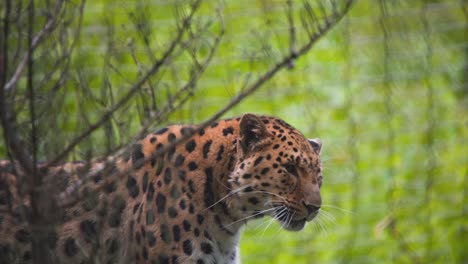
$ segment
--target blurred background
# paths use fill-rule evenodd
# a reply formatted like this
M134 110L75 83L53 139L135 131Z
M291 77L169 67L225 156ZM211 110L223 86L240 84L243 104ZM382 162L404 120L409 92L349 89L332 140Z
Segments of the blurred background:
M318 137L323 141L322 157L324 166L323 209L317 220L307 225L304 231L297 233L285 231L275 222L265 219L250 222L245 229L241 243L242 263L468 263L468 3L462 0L360 0L355 3L348 14L306 54L278 74L255 93L229 111L224 117L235 116L247 112L279 116L311 138ZM61 78L58 73L45 79L41 69L54 68L54 58L60 55L60 45L38 55L35 63L37 79L46 82L37 92L36 104L45 117L37 120L41 140L37 148L39 160L47 160L60 152L61 147L85 127L94 122L149 66L153 56L159 56L166 40L172 37L177 28L177 17L187 13L182 1L156 1L93 0L83 5L78 1L68 1L67 5L80 15L70 16L70 22L61 34L70 37L79 32L76 42L62 42L62 46L73 47L73 56L58 68L70 69L66 84L54 98L41 98L41 91L50 91ZM290 50L291 43L287 9L300 15L304 10L302 1L228 0L204 2L197 14L196 26L209 28L205 35L195 40L198 56L208 56L215 35L224 27L218 48L204 73L183 103L172 107L167 115L148 125L153 128L173 123L198 123L209 117L225 105L239 92ZM156 77L97 131L75 148L68 160L101 155L130 140L151 113L166 106L174 97L177 90L190 75L191 54L183 54L170 62L164 73ZM29 134L23 101L18 97L16 106L20 133ZM19 79L17 92L25 91L26 80ZM6 156L6 145L0 141L0 157ZM308 37L298 29L297 38L298 43ZM146 96L154 90L158 86L156 95ZM295 23L300 27L299 17Z

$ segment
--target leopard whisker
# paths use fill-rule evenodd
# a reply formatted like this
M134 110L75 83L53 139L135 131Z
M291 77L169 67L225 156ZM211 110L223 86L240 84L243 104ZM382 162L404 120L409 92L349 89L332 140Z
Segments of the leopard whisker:
M258 229L259 228L267 222L268 222L267 226L263 229L262 236L266 233L265 232L272 223L276 220L277 220L276 216L278 213L276 212L270 217L272 218L268 221L264 221L259 225L256 227ZM279 211L279 213L280 213L287 209L284 207L277 207L275 208L280 208Z
M283 214L287 214L287 207L284 206L280 206L281 209L274 213L271 220L270 221L269 225L264 229L263 234L266 230L275 220L281 222L280 219L285 215Z
M287 222L287 225L285 226L289 226L291 224L292 220L293 219L296 212L294 210L292 214L289 214L289 218Z
M258 190L259 191L255 191L249 192L250 194L257 193L269 194L276 197L280 198L283 202L287 201L287 199L286 198L282 196L268 191Z
M326 208L330 208L335 209L344 213L347 213L355 215L359 214L355 212L350 210L344 209L340 207L333 205L322 204L321 207L324 208L324 207Z
M315 218L313 222L317 224L319 228L319 230L324 232L326 235L327 236L329 235L327 231L325 226L322 221L324 221L320 218Z
M332 223L335 224L336 224L336 218L331 213L326 211L322 209L320 210L320 215L317 216L327 220Z
M250 215L248 216L235 221L225 226L226 227L232 226L232 225L242 221L244 221L250 218L257 216L266 212L268 212L276 209L278 209L274 207L272 208L265 209L256 213L252 215Z
M201 211L202 212L209 209L218 204L229 197L243 190L244 189L248 188L251 185L247 185L238 188L230 192L226 195L220 199L216 202L206 208Z

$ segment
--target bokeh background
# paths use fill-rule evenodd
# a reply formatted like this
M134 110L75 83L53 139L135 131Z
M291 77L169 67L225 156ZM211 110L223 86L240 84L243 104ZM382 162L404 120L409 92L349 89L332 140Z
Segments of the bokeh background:
M464 0L359 0L348 15L305 56L296 61L294 67L280 73L257 92L230 111L226 117L252 112L282 117L309 137L320 137L324 145L322 155L324 169L323 208L319 218L298 233L284 231L278 224L267 219L256 220L247 225L241 241L241 256L244 263L468 263L468 5ZM69 135L85 126L106 107L106 100L112 100L110 94L102 93L103 87L112 82L116 93L137 76L150 55L145 47L145 42L155 50L174 33L174 1L151 1L93 0L84 5L81 35L70 66L75 76L60 100L64 115L53 124L47 124L39 153L42 160L58 150ZM239 0L235 1L208 1L202 5L200 23L212 23L217 28L216 9L222 10L225 32L213 61L199 82L193 97L157 126L173 123L196 123L204 120L230 101L241 88L247 76L255 76L269 67L288 50L287 1ZM79 159L88 154L84 146L92 146L93 154L98 155L112 144L108 138L123 142L139 129L147 101L140 96L118 112L112 125L95 133L71 155L70 159ZM186 76L187 65L181 57L172 64L162 83L168 90ZM85 84L92 93L84 95L73 88ZM102 105L88 99L94 97L103 97ZM84 109L95 113L85 117L80 113ZM50 104L47 111L57 111L55 104ZM160 95L157 100L167 101L169 97ZM0 152L4 157L5 147L2 141ZM46 59L36 65L49 66ZM111 69L118 66L118 72Z

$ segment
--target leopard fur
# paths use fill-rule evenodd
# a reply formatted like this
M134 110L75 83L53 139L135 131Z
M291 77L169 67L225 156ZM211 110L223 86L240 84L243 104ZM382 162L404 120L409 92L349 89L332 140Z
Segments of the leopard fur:
M322 183L321 163L319 157L321 146L320 140L308 140L297 130L279 118L246 114L241 117L221 120L203 129L193 126L173 125L152 133L134 145L130 155L122 155L110 165L103 161L70 163L45 169L45 183L61 191L81 183L79 190L80 198L78 202L64 207L63 213L57 210L57 222L48 229L46 243L51 252L53 263L239 263L238 244L242 226L251 219L266 216L275 217L286 230L299 231L319 213L321 204L320 188ZM0 263L31 263L31 232L29 225L30 200L17 183L24 174L18 166L8 161L0 161ZM190 132L196 133L180 145L173 146L174 142ZM155 155L160 148L170 147L162 158ZM83 172L96 171L88 181L83 179Z

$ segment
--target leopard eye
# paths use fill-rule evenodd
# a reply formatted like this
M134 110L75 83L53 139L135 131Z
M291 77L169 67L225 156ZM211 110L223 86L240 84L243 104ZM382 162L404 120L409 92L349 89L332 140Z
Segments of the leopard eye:
M298 176L298 174L297 170L295 166L291 164L288 164L284 165L284 166L288 173L295 175L293 176Z

